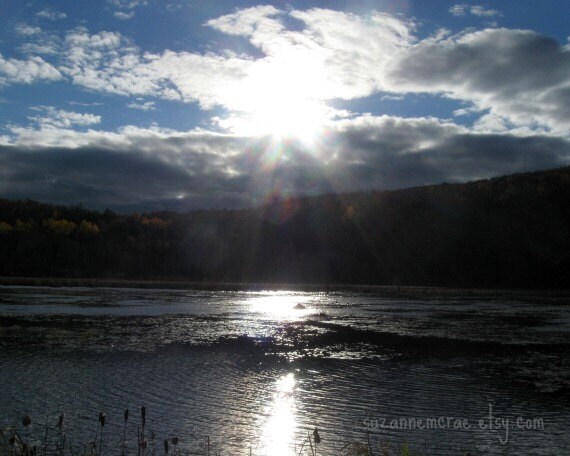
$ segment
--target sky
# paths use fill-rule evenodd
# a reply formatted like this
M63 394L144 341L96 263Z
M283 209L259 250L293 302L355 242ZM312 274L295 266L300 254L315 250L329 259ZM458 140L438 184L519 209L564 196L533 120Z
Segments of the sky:
M35 200L125 212L252 207L277 198L328 193L393 189L449 182L461 182L519 172L570 166L570 1L509 0L468 3L440 0L347 0L274 2L169 0L0 0L0 197Z

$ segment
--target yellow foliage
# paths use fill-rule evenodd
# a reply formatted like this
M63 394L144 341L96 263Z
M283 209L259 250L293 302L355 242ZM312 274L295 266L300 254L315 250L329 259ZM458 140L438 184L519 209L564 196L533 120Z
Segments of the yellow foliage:
M99 234L99 230L98 226L94 223L89 222L85 220L82 220L79 226L79 233L83 235L90 236L95 236Z
M5 233L9 232L13 230L13 227L9 224L5 222L1 221L3 222L0 222L0 233Z
M42 226L49 232L56 235L61 235L68 236L72 234L76 230L77 226L75 223L65 220L54 220L53 218L49 218L42 222Z
M170 222L168 221L163 220L157 217L149 218L144 217L141 224L149 226L150 228L157 229L157 230L166 228L166 226L168 226Z
M23 231L28 232L32 231L32 225L29 223L22 222L20 219L17 219L14 229L18 231Z

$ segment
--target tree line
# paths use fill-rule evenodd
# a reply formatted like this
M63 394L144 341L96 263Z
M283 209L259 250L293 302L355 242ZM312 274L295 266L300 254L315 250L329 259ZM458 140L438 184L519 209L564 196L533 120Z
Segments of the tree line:
M93 211L81 206L59 206L28 200L0 200L0 276L154 279L232 282L268 282L489 287L568 287L570 265L570 167L553 170L508 176L463 184L445 184L392 191L380 191L281 199L277 198L260 207L235 210L202 210L185 213L163 212L119 214L109 210Z

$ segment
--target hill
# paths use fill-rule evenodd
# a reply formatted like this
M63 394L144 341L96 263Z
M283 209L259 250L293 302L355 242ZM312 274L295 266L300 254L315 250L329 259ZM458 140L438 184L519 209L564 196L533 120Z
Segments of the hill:
M507 176L462 184L445 184L393 191L325 195L317 197L277 199L259 208L235 210L207 210L181 214L168 212L121 215L110 211L98 212L79 207L64 207L30 201L0 200L0 276L109 278L154 278L198 281L320 283L478 287L567 288L570 267L570 167L553 170Z

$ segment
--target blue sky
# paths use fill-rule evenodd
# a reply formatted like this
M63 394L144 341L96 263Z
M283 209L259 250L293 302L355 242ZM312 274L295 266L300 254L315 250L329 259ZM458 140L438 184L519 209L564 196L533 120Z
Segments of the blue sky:
M564 0L475 2L393 0L264 2L167 0L29 1L0 0L0 195L123 211L251 206L263 203L268 197L397 188L443 182L459 182L522 171L524 155L529 170L570 165L570 2Z

